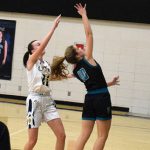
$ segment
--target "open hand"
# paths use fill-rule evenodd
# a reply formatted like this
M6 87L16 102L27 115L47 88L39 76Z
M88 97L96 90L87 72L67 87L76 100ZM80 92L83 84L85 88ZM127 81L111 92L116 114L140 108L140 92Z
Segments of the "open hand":
M74 6L77 10L78 13L82 16L82 15L86 15L86 5L85 3L84 8L80 2L79 4L77 4Z
M121 85L119 84L120 80L119 82L119 76L115 76L117 77L114 77L111 83L113 84L111 85Z
M61 18L61 13L54 21L54 28L58 28L57 27L59 23Z

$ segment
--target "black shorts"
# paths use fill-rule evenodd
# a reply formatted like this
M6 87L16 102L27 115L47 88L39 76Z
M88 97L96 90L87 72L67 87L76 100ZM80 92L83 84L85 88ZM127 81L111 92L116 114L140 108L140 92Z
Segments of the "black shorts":
M105 92L107 93L91 94L86 94L85 96L85 100L83 108L82 119L85 120L94 120L92 121L99 120L111 120L112 117L111 100L109 92Z

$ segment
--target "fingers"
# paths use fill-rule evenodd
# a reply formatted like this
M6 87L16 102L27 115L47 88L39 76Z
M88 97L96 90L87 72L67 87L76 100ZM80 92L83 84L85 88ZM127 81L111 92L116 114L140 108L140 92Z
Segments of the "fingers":
M117 83L121 82L118 80L113 81L116 83Z
M80 2L79 4L77 4L74 6L77 10L80 9L86 8L86 4L85 3L84 8Z
M61 17L61 15L60 13L58 17Z
M118 79L116 82L116 85L120 85L120 81Z
M78 4L77 3L74 7L78 10L81 9L80 5Z
M119 79L119 75L114 78Z
M56 29L59 23L60 23L61 15L60 13L59 17L58 15L54 21L54 28Z
M80 2L79 5L82 9L83 7L81 3Z
M119 76L116 76L116 78L115 76L113 80L117 81L119 78Z
M56 20L60 20L61 17L61 13L56 19Z
M78 10L78 9L77 5L73 6Z
M59 23L61 18L61 13L56 19L56 23Z

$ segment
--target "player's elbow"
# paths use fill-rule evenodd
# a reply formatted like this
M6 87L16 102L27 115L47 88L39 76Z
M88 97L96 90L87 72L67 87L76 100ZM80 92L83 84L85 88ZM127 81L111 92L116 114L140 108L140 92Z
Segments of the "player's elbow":
M87 36L93 37L93 35L92 31L88 31L90 32L87 32Z
M89 39L93 39L93 33L91 32L89 32L86 34L86 38Z

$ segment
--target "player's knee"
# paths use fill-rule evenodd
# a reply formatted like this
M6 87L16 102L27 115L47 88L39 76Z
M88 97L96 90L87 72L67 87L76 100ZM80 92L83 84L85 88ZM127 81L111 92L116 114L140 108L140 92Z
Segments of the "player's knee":
M100 140L105 142L107 140L108 136L108 134L103 134L105 135L101 135L98 137Z
M30 139L29 142L30 146L33 147L34 147L37 142L37 138L32 138L34 139Z
M65 141L66 137L66 134L63 132L62 132L58 134L57 137L58 140Z
M91 128L90 130L84 130L82 131L82 135L81 136L85 137L89 137L90 136L92 131L91 132Z
M80 137L81 141L85 141L85 143L88 139L90 135L89 133L83 132L80 134Z

